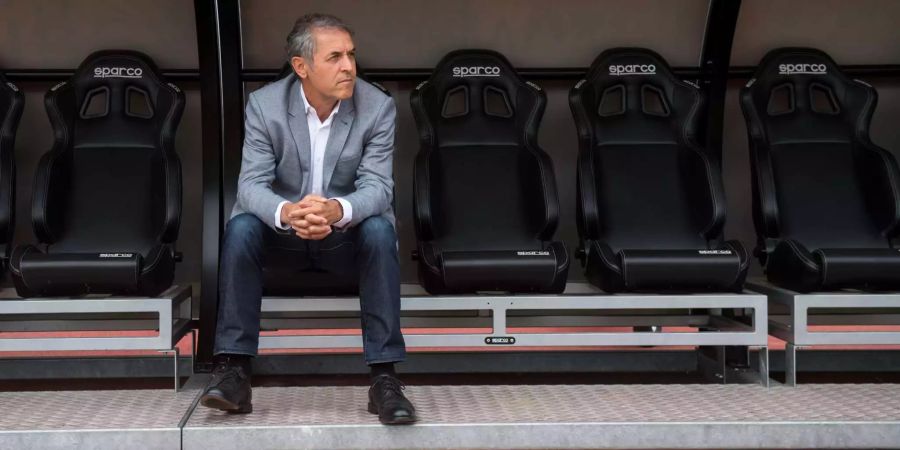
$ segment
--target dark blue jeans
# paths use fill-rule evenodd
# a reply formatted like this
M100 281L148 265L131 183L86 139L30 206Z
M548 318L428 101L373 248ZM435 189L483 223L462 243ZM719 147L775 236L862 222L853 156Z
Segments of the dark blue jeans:
M359 279L364 356L367 364L401 361L405 359L405 345L400 327L400 287L397 239L393 226L382 217L370 217L358 225L343 232L335 231L321 241L307 241L295 236L295 240L287 239L307 258L313 258L308 264L323 270L347 276L357 275ZM258 349L263 276L262 272L267 242L285 242L285 236L281 236L252 214L241 214L231 219L227 224L222 247L219 275L220 296L214 353L257 355Z

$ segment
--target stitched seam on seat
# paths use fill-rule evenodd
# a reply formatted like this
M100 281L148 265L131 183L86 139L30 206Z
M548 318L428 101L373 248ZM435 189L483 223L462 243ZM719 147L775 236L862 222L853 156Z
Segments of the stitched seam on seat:
M619 251L621 271L624 285L629 288L629 280L627 274L626 252L624 249Z
M431 239L435 239L434 221L431 210L431 195L430 191L431 173L430 164L431 166L431 157L433 150L431 146L427 147L423 156L424 162L423 170L425 179L417 183L413 183L417 193L420 189L424 197L417 203L416 207L419 212L424 218L425 225L428 229L427 231ZM421 182L421 186L417 185ZM420 208L421 205L425 208Z
M171 134L171 126L170 122L175 112L176 106L174 100L163 122L163 129L160 135L160 147L164 161L164 174L165 192L167 217L159 240L167 233L169 226L175 226L169 222L168 211L170 205L168 203L172 198L170 179L170 170L169 166L171 162L165 143L165 134ZM171 137L174 141L174 136ZM167 86L171 91L172 89Z
M783 241L792 249L797 256L799 260L803 263L809 268L813 270L818 271L819 269L817 265L806 257L792 240L788 239Z
M47 177L44 181L45 187L42 197L43 208L41 208L43 219L42 227L47 238L52 241L56 240L51 231L47 211L49 205L50 189L50 181L52 173L52 168L58 154L64 152L65 148L63 147L61 151L55 151L51 149L51 154L48 158ZM51 101L51 105L53 113L53 118L50 123L56 131L57 127L55 125L57 122L63 135L63 143L64 145L70 141L68 128L62 118L57 102L59 91L52 93Z
M542 159L539 152L543 152L538 148L532 148L531 142L528 138L528 130L532 127L537 127L536 120L537 113L540 108L536 106L529 111L529 116L523 128L523 143L526 149L534 154L537 159L538 166L541 176L543 186L542 193L544 198L545 212L544 210L545 218L544 228L551 222L550 211L551 200L549 196L547 185L547 177ZM540 93L537 93L538 97L540 98ZM535 142L535 147L538 145Z
M712 177L712 169L711 164L705 154L704 154L698 149L692 148L693 151L700 157L706 168L707 181L710 189L710 194L712 205L712 217L708 225L704 229L703 234L704 236L712 229L715 224L719 209L718 196L717 198L716 189Z
M738 258L738 270L733 280L729 286L736 286L743 272L742 255L737 250L731 243L726 241L724 244L733 251Z
M55 152L48 155L47 165L43 175L43 189L39 191L39 195L38 200L41 204L40 213L42 218L41 222L41 226L48 241L56 241L50 230L49 218L47 212L50 194L50 182L53 166L55 164L56 156Z
M133 285L136 289L139 288L140 284L140 276L141 270L140 265L136 263L135 265L134 263L134 280Z
M747 111L753 118L748 126L748 132L752 143L750 147L751 155L756 161L757 184L760 196L760 205L763 224L763 234L768 237L778 237L778 213L777 196L769 189L768 178L774 187L774 180L770 170L772 166L770 153L768 149L768 139L762 119L755 105L752 93L748 87L746 91L750 100L744 101L742 92L741 104L747 107ZM754 121L758 125L759 139L753 136L752 125ZM765 214L768 205L774 212L774 216L770 218ZM762 169L765 165L767 176L762 175ZM762 153L764 153L766 164L762 164Z
M700 94L697 90L693 89L691 91L694 95L694 101L690 110L682 126L682 139L689 148L699 155L707 170L707 179L710 189L710 193L712 204L712 217L709 224L704 229L703 234L705 235L714 227L719 210L718 198L712 178L712 167L706 155L697 148L691 145L691 141L688 136L688 126L694 118L700 103Z
M159 249L157 252L156 258L153 259L149 265L144 265L142 260L142 273L147 273L155 269L157 265L158 265L162 258L162 248L167 245L159 244L155 248ZM149 257L149 251L148 254Z
M554 266L554 270L550 273L549 279L545 285L543 286L552 286L555 280L558 273L555 267ZM549 247L554 256L554 261L559 261L556 257L556 251L555 253L554 248L552 245Z
M424 163L423 169L425 180L418 181L415 168L413 181L414 197L418 197L418 193L421 189L424 198L418 201L414 198L414 206L418 213L414 219L418 225L420 214L424 219L421 228L434 239L435 235L434 220L431 209L430 198L430 181L431 175L430 162L434 146L435 137L433 127L424 108L424 97L426 89L431 89L428 85L429 81L426 81L411 93L410 100L414 117L417 123L421 123L421 129L419 133L420 149L425 148L423 155Z
M560 245L563 247L563 255L564 259L563 262L562 267L566 267L567 266L569 262L568 257L568 253L564 245ZM557 274L561 273L561 269L556 271Z
M822 286L826 285L828 270L828 265L827 260L824 253L821 249L817 249L814 253L819 255L822 262L821 279Z
M592 244L597 246L597 252L604 263L606 265L612 270L617 273L621 275L621 268L609 261L606 257L605 252L603 252L599 245L595 242L596 243Z
M27 245L22 256L19 260L20 262L24 260L24 258L27 254L32 252L38 249L32 245ZM20 276L19 277L20 281L24 284L27 289L33 290L31 286L28 283L24 274L21 270L18 270Z
M588 116L580 94L573 97L572 105L577 131L579 135L579 152L576 156L576 171L584 170L588 172L589 177L579 176L581 197L575 200L582 203L582 215L576 219L583 221L582 226L586 235L590 237L594 233L590 231L594 227L588 219L586 204L590 204L593 210L597 210L597 195L592 184L595 179L593 166L594 138L591 121ZM587 165L581 162L582 158L587 159ZM599 223L596 230L599 236Z

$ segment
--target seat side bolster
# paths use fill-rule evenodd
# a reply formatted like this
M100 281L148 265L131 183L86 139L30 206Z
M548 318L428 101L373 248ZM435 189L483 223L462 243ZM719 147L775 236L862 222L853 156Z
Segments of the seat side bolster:
M593 157L594 141L590 122L583 98L583 87L587 82L580 82L570 91L569 98L570 107L574 117L578 133L579 145L577 168L577 187L581 197L576 200L580 203L579 218L579 227L583 234L582 239L598 239L600 234L599 225L600 223L596 188L594 182L595 178Z
M164 85L173 96L173 102L162 123L160 137L160 144L164 160L164 171L166 195L165 220L160 239L164 243L171 243L177 241L182 211L182 173L180 160L175 150L174 144L175 134L183 112L185 101L184 93L169 85Z

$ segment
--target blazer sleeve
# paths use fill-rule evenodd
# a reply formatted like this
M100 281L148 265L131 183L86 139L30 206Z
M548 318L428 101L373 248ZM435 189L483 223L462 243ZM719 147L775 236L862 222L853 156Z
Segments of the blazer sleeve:
M355 226L369 217L382 214L392 206L393 186L393 178L392 173L393 163L394 138L396 115L396 107L394 101L391 97L386 97L375 119L372 131L364 144L363 153L357 172L355 183L356 191L348 195L342 197L352 205L353 216L349 226Z
M287 200L272 191L271 186L275 178L276 164L276 158L269 133L268 133L258 101L255 96L251 93L246 107L244 140L242 152L242 163L238 181L237 200L244 211L249 211L275 230L279 231L275 219L275 212L280 203Z

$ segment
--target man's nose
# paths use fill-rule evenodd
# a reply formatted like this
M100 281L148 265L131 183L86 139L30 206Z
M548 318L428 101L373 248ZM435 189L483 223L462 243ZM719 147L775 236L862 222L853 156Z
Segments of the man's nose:
M341 63L340 70L344 72L352 72L353 67L353 63L352 59L348 56L345 56L341 58Z

